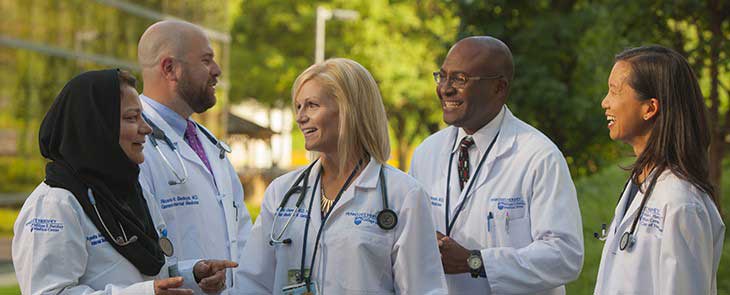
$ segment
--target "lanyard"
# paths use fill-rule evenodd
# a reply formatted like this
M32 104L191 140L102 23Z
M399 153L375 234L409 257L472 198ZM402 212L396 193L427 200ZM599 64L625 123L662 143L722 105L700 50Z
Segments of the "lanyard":
M363 160L360 160L347 179L338 193L330 209L322 219L315 241L313 254L310 265L309 274L305 276L304 270L306 251L307 239L311 217L311 209L314 202L314 198L317 187L321 178L322 169L321 167L317 175L310 199L310 203L308 209L307 219L305 225L303 241L302 253L299 276L306 282L307 290L310 286L314 263L318 248L318 244L326 221L344 192L349 185L357 171L358 171ZM300 283L302 281L298 279Z
M445 214L446 236L450 236L450 234L457 219L465 204L468 200L469 192L476 181L476 179L487 157L494 145L499 135L499 130L489 145L485 153L480 160L476 170L470 181L466 191L465 190L464 199L461 203L457 209L453 219L449 223L450 207L450 183L451 169L453 161L453 155L450 155L449 164L447 174ZM457 131L451 150L453 150L456 145L456 142L458 138L458 133Z

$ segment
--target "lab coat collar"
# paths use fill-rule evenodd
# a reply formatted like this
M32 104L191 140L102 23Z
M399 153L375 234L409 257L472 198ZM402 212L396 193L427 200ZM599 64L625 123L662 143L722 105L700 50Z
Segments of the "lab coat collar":
M631 204L626 204L626 203L629 191L628 186L631 183L628 183L621 197L620 203L615 212L616 220L620 221L616 231L619 236L625 231L629 231L632 224L637 214L641 214L639 210L642 201L644 197L644 193L648 189L649 181L644 181ZM656 191L656 187L668 173L672 173L667 170L665 170L662 174L658 176L657 183L654 188ZM653 171L647 178L647 180L652 178L656 171ZM620 214L625 211L626 211L626 215L621 216ZM628 211L625 210L625 206L629 206Z
M207 169L205 165L202 161L182 137L176 133L170 125L157 113L155 109L143 100L141 100L143 111L148 118L154 122L160 129L164 131L166 135L178 148L182 157L186 159L190 162L192 162L199 166L199 168L205 170L206 174L210 176L210 180L215 184L213 177ZM207 138L200 138L200 134L198 134L199 139L204 147L206 145L205 141L209 142ZM206 156L209 156L209 161L213 166L214 159L210 159L209 153L206 153ZM166 146L163 141L159 141L162 146Z
M377 162L374 157L371 156L368 164L364 168L360 174L356 182L354 182L355 186L359 188L368 189L376 188L379 180L379 174L380 170L383 165Z
M506 112L506 106L503 107L494 119L478 130L470 136L474 139L475 147L478 151L479 158L483 155L491 142L496 135L499 130ZM464 137L468 136L468 135L463 128L458 128L457 139L456 144L452 147L451 153L456 153L459 149L459 144Z
M518 135L515 126L520 122L510 111L505 105L503 108L503 114L501 122L494 120L492 121L500 123L495 125L496 127L494 133L499 132L496 142L486 159L480 172L476 177L471 177L469 181L465 184L465 188L469 186L471 182L476 182L468 193L471 195L478 191L481 186L485 184L492 169L490 168L495 160L508 153L514 147ZM458 128L451 126L447 142L442 151L442 160L446 161L444 165L445 169L442 169L442 179L446 180L449 169L448 164L449 159L452 155L450 151L454 136L458 135ZM465 189L460 193L459 201L455 203L453 208L457 208L467 196L463 193L467 190ZM485 153L494 135L491 137L484 137L487 141L482 145ZM451 181L455 179L456 168L451 167L452 173ZM480 161L483 154L480 149ZM453 162L452 166L457 166Z

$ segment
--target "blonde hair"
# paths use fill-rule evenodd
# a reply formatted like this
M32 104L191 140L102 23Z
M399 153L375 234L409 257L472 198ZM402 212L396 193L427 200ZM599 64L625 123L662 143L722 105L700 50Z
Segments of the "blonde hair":
M386 112L378 86L371 74L361 65L353 60L342 58L332 58L311 66L299 75L292 86L292 102L295 107L295 97L306 82L314 80L318 82L328 94L332 96L338 105L339 117L338 151L339 157L338 168L341 172L348 161L359 159L367 154L371 156L378 162L382 164L386 162L390 155L390 146ZM313 153L313 159L319 157L318 153Z

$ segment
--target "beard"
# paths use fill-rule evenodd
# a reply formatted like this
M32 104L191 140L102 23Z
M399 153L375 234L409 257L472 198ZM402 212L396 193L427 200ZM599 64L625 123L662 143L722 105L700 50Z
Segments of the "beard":
M190 76L187 69L183 69L177 88L177 93L189 106L195 113L202 113L215 105L216 101L215 93L208 93L208 87L211 83L211 81L207 80L203 83L196 83Z

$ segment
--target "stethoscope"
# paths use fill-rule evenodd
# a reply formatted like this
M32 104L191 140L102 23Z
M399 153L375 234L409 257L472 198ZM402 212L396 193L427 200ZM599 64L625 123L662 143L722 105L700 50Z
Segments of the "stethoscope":
M301 207L307 192L308 186L308 181L312 168L317 163L317 159L305 169L297 178L285 195L275 212L275 216L278 216L285 208L291 196L298 193L299 195L295 204L295 209L291 213L281 230L275 234L275 230L278 218L274 218L270 233L270 239L269 244L273 246L277 244L291 244L292 240L289 238L282 239L289 226ZM393 210L389 209L387 195L387 189L384 178L382 166L379 173L379 179L383 205L383 209L378 213L376 218L378 226L385 230L391 230L396 226L398 220L397 215ZM309 217L316 189L312 189L311 198L307 214L307 219L305 231L305 241L308 230ZM315 188L318 184L321 176L321 170L320 169L315 182ZM347 185L351 180L351 176L346 183ZM357 168L359 169L360 164L359 162ZM301 183L304 185L299 185Z
M189 177L188 171L182 159L180 151L177 147L169 138L161 128L160 128L142 112L142 116L152 129L151 136L148 136L151 143L161 157L168 168L176 178L176 180L169 180L168 184L172 186L185 183ZM175 153L179 163L183 170L183 176L181 177L161 150L159 146L158 140L163 140L174 153ZM220 150L219 157L221 159L225 158L225 153L231 153L231 148L222 141L218 140L208 131L204 128L202 128L196 122L195 124L214 145Z
M109 237L112 237L112 241L116 244L121 247L128 245L137 241L138 237L135 235L128 238L121 223L117 223L122 232L122 236L114 236L110 231L106 225L98 210L94 196L91 188L87 188L87 195L91 204L93 207L98 218ZM158 239L158 243L163 252L167 257L171 257L174 252L174 248L172 243L167 236L167 229L163 227L160 231L160 235Z
M619 249L622 251L630 250L634 246L636 242L635 231L643 211L658 178L654 178L647 189L646 194L643 195L638 212L635 216L629 231L624 232L621 237L619 241ZM594 237L601 241L605 241L607 239L606 228L606 224L601 224L601 234L594 232ZM621 198L625 192L631 181L632 177L630 177L627 181L620 195L619 201L620 203ZM627 209L632 204L628 203L625 205ZM653 173L649 173L650 176Z
M449 221L450 209L450 183L451 169L454 156L450 155L448 168L447 170L446 191L445 210L445 214L446 236L449 236L460 213L463 209L465 204L468 201L469 193L476 180L483 165L487 157L494 145L499 135L500 131L499 130L490 143L485 153L481 158L477 167L468 185L464 195L464 199L455 212L453 220ZM457 131L450 151L453 151L456 146L458 135L458 129Z

